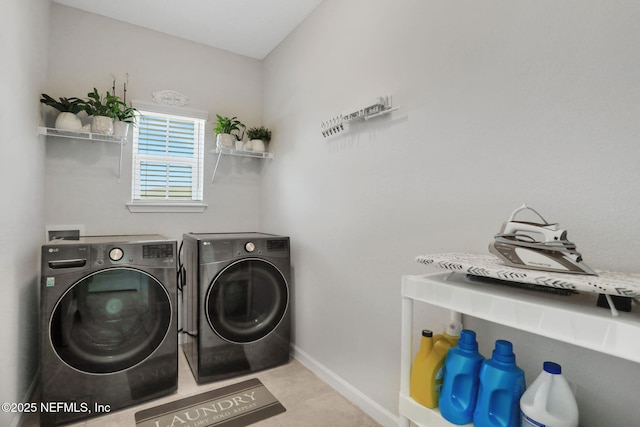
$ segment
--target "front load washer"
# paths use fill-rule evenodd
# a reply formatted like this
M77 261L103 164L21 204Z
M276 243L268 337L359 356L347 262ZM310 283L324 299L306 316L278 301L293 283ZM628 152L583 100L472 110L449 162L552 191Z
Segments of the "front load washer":
M290 260L289 237L257 233L211 233L203 234L191 233L183 235L182 261L185 270L183 291L184 337L183 349L195 379L200 384L281 365L290 361Z
M41 425L55 425L99 415L177 391L177 260L176 241L154 236L108 236L82 237L78 240L58 240L42 245L41 288Z

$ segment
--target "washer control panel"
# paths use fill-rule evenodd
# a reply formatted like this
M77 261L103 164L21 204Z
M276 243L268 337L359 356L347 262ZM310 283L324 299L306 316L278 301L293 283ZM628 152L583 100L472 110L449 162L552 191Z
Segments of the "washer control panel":
M174 252L173 244L169 243L164 244L151 244L143 245L143 255L142 253L144 259L156 259L173 258Z
M111 245L94 245L92 249L94 253L95 264L99 266L108 265L136 264L145 265L168 265L175 262L175 252L174 243L170 242L168 243L145 243L135 244L126 243Z
M177 240L165 240L158 236L145 236L138 241L110 240L119 236L104 236L84 237L80 241L64 240L51 242L42 246L41 267L43 274L53 274L57 272L66 272L131 264L138 266L148 266L172 268L176 266Z

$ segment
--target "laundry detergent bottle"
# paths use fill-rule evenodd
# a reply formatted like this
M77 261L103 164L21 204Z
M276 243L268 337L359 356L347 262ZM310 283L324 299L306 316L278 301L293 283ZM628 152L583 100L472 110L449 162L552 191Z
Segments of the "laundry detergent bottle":
M548 361L543 363L543 371L526 390L520 401L523 427L579 427L579 416L577 403L568 383L562 374L561 365Z
M516 365L512 343L505 340L497 340L491 359L483 361L480 370L480 383L477 401L473 419L474 427L521 427L520 400L526 388L524 371Z
M475 332L470 330L462 330L457 347L450 348L445 359L444 379L439 399L439 404L441 415L450 422L457 425L472 423L478 393L480 369L484 358L478 351L478 345Z
M438 406L438 401L443 379L444 369L444 362L449 349L457 344L462 326L459 321L453 319L446 325L444 334L433 335L432 331L428 330L423 330L420 348L414 360L411 373L410 386L410 395L415 401L424 406L430 408L434 408Z
M410 386L410 396L417 402L423 404L428 401L428 391L429 385L427 380L429 376L429 368L428 363L429 357L433 349L433 331L424 329L422 332L421 340L419 349L416 355L411 369Z

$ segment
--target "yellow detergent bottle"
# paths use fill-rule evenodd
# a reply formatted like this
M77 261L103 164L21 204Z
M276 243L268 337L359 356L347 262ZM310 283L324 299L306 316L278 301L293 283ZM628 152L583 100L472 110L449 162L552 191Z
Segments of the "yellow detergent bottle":
M463 326L459 320L459 315L454 315L453 319L446 325L444 334L433 335L432 331L428 330L423 330L420 348L415 358L412 366L410 382L410 395L415 401L428 408L434 408L438 406L438 401L444 375L444 362L449 349L457 344Z
M430 330L423 330L420 346L411 368L410 387L410 396L417 402L424 405L428 400L428 386L429 368L428 363L429 357L433 349L433 332Z

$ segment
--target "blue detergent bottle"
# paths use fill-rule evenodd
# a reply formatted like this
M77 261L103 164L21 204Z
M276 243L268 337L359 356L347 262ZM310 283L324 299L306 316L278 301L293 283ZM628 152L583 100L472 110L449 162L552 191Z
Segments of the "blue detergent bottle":
M505 340L497 340L491 359L483 361L480 371L480 385L473 420L475 427L521 427L521 422L519 401L526 388L524 371L516 365L512 343Z
M439 404L441 415L450 422L457 425L472 423L478 393L480 369L484 358L478 351L478 345L475 332L470 330L462 330L458 342L458 346L450 349L445 360L444 380L439 399Z

